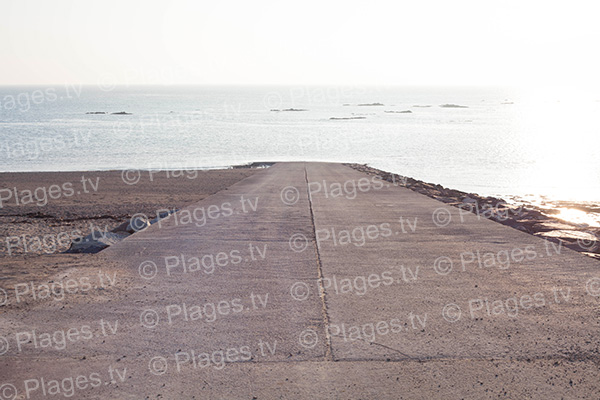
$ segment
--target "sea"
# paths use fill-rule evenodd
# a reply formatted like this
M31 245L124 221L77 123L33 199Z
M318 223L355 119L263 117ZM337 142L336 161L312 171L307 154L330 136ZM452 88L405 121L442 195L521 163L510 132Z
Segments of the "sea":
M430 87L314 86L175 86L54 85L50 86L0 86L0 171L85 171L127 169L162 169L219 168L259 161L323 161L365 163L377 168L467 192L504 197L534 198L543 201L600 202L600 96L562 88Z

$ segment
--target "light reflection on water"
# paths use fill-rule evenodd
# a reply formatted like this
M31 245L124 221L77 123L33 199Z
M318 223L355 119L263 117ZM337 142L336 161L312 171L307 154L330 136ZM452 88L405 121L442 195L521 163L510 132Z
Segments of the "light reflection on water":
M566 222L579 225L586 227L600 228L600 203L588 202L564 201L554 201L545 196L539 196L530 194L522 197L516 196L505 197L507 201L512 204L530 206L538 209L548 216L559 219Z
M597 163L600 159L600 105L590 94L572 89L554 89L553 91L523 92L520 98L521 107L516 109L514 130L521 133L519 143L522 149L521 153L524 158L532 160L526 176L522 177L522 184L531 188L529 192L544 195L549 199L567 201L600 201L598 194L600 190L600 167ZM566 218L578 219L577 213L565 210L563 214Z
M600 227L600 214L596 213L587 213L581 210L574 209L568 208L558 208L559 213L554 216L559 219L577 224L583 224L587 225L591 227Z
M419 87L327 89L313 87L132 87L106 92L84 86L80 97L67 100L57 99L23 109L0 108L0 171L83 170L208 167L232 165L255 161L323 161L367 163L376 168L451 188L483 195L518 196L534 193L549 199L600 202L600 97L558 89L519 91L494 88L453 88ZM0 88L0 97L31 91L36 88ZM91 111L129 111L132 115L87 115ZM349 117L366 113L365 120L330 120L331 117ZM273 108L308 109L304 112L271 112ZM469 108L441 108L440 104L460 104ZM18 153L18 147L33 147L34 151ZM369 107L357 105L378 103L386 106ZM410 110L410 114L384 112ZM61 137L68 147L58 144ZM43 140L55 141L49 147Z

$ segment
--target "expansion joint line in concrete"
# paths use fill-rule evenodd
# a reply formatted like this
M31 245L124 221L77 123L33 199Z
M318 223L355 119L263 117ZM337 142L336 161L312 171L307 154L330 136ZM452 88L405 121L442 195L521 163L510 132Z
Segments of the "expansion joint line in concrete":
M323 283L323 274L319 246L316 240L316 228L312 200L309 188L309 184L306 167L304 168L308 197L313 233L315 248L317 265L320 296L322 304L322 313L324 324L326 348L324 359L328 361L333 361L333 357L329 324L329 318L326 301L326 292Z

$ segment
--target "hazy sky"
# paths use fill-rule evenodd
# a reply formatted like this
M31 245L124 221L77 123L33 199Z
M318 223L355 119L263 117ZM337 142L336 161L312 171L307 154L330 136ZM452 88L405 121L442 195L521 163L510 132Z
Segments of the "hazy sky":
M213 84L432 84L512 85L533 84L597 84L600 67L598 48L600 33L599 15L592 2L500 1L347 1L284 1L102 0L0 0L0 84L104 83L109 84L180 83Z

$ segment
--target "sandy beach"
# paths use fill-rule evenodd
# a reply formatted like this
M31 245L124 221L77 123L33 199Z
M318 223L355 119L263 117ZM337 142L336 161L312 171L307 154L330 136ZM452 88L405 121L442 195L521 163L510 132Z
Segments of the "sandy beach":
M92 229L103 231L110 230L140 213L154 219L158 210L175 210L210 196L253 174L257 170L252 168L238 168L217 170L193 170L178 172L155 172L143 171L130 173L130 177L140 179L134 184L127 184L122 171L6 173L0 174L0 191L4 189L12 191L12 198L3 201L0 211L0 258L2 265L2 287L12 287L18 282L42 280L91 258L89 254L61 254L71 246L72 240L89 234ZM53 185L73 190L53 193L51 197L49 188ZM1 195L9 197L6 190ZM86 183L84 191L82 176ZM32 197L27 197L28 191L32 193Z

